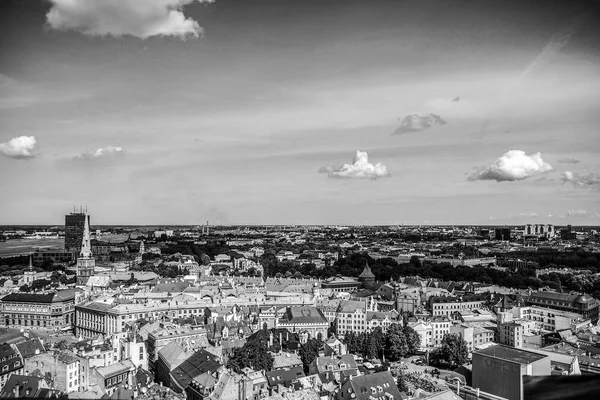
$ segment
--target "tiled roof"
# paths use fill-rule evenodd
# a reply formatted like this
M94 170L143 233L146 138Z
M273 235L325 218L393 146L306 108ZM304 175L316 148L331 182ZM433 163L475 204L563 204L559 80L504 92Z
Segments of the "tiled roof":
M18 344L16 346L23 359L26 359L35 355L45 352L45 348L41 342L38 338L34 338Z
M318 309L314 307L304 306L300 306L298 307L291 307L287 308L285 316L288 322L296 324L301 324L328 323L322 312Z
M285 385L289 385L292 381L301 377L305 376L302 368L303 367L300 366L291 368L279 370L267 371L265 373L269 386L275 386L280 384Z

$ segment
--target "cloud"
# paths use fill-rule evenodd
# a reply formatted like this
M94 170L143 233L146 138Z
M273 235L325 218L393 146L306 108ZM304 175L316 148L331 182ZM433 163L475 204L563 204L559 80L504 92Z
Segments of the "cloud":
M584 217L588 215L588 211L581 209L570 209L569 211L568 209L567 215L571 217Z
M215 0L54 0L50 0L52 6L46 16L48 25L53 29L65 31L74 30L90 36L105 36L109 35L117 37L129 35L144 39L154 36L173 36L185 39L189 37L198 38L203 34L203 30L195 20L184 17L183 7L195 2L202 3L211 3Z
M93 151L84 152L79 156L73 157L73 160L89 160L112 159L119 158L125 156L126 150L120 147L107 146L105 147L99 148Z
M368 156L367 152L357 151L352 164L334 165L321 167L318 173L326 173L330 178L353 179L369 179L376 180L376 179L390 176L387 167L381 163L373 164L368 161Z
M554 170L552 166L544 162L539 152L529 155L525 154L525 152L520 150L510 150L490 165L478 168L467 179L471 181L479 180L510 181L522 180L534 175L547 172Z
M586 175L580 175L576 173L570 171L566 171L561 174L561 180L565 183L569 183L573 184L573 186L581 188L592 187L600 187L600 173L590 173Z
M37 142L34 136L21 136L10 139L9 141L0 144L0 154L10 158L19 159L30 159L35 158L39 155L37 147Z
M435 114L430 114L421 116L417 114L413 114L405 117L402 121L400 127L393 132L393 134L400 134L414 132L420 132L430 128L435 125L443 125L448 124L439 115Z
M512 220L512 219L527 218L532 218L539 217L539 214L535 212L523 212L516 214L512 214L507 217Z
M558 160L558 163L565 164L578 164L580 161L576 159L566 157Z

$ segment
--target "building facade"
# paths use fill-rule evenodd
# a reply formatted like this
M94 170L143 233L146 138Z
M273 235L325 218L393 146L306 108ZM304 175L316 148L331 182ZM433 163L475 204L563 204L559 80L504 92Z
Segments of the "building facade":
M583 318L591 320L594 325L599 321L599 308L600 306L597 300L588 295L576 293L564 293L539 291L531 294L527 301L529 305L548 308L580 314Z
M9 294L0 300L2 308L2 316L1 320L6 328L47 328L65 330L71 329L75 322L75 303L78 296L78 291L74 289L67 289L58 292L42 294L38 293L24 293L18 292Z
M82 212L77 213L75 212L65 216L65 250L78 254L81 250L82 243L85 223L87 219L88 227L90 224L90 216Z

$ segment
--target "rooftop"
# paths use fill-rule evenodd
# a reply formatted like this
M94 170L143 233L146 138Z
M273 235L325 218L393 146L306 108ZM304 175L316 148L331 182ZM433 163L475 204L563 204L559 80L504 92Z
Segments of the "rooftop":
M498 345L474 352L474 354L484 355L484 356L497 358L525 365L538 361L546 357L546 356L532 352L503 345Z

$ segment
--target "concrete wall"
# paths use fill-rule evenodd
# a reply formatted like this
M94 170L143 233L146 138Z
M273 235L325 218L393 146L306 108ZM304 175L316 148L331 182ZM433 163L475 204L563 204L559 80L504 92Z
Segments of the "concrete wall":
M473 387L492 394L503 397L509 400L521 400L522 388L522 376L525 371L522 371L522 366L518 363L493 358L474 353L472 361L473 379Z

